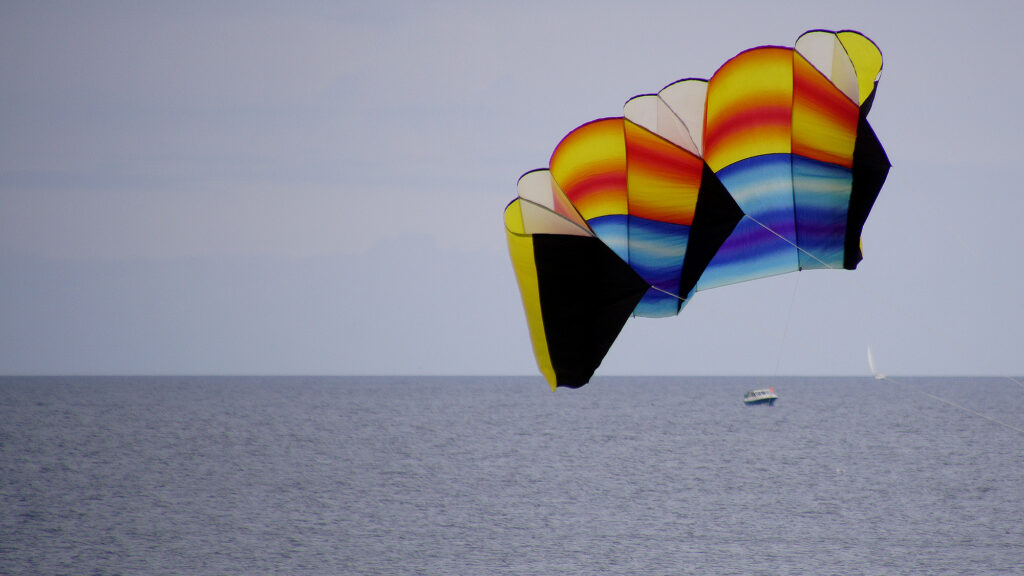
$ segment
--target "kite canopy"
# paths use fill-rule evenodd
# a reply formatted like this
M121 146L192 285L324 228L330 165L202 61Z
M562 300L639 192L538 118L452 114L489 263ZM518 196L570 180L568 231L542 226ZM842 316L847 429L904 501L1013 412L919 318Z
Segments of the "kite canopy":
M696 291L805 269L854 269L861 259L859 235L890 168L889 160L866 119L882 66L881 51L857 31L815 31L804 33L792 48L765 46L744 51L724 64L709 80L687 79L670 84L657 94L636 96L625 103L624 116L594 120L573 130L555 147L548 168L525 173L518 182L518 197L506 207L504 221L538 366L552 387L579 387L587 383L630 316L664 317L676 315Z

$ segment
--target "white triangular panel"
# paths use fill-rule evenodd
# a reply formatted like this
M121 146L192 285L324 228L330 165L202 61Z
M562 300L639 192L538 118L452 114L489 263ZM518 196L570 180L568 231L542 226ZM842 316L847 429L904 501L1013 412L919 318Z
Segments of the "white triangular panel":
M575 210L551 175L549 170L542 169L529 172L523 175L518 182L518 193L520 197L530 203L546 208L556 216L565 220L577 227L586 230L586 235L591 235L589 228L579 213ZM524 221L526 211L524 206Z
M697 156L703 156L703 139L705 104L707 93L707 80L688 79L676 82L664 88L658 95L667 107L684 125L696 150Z
M699 152L685 125L659 97L654 95L645 95L632 98L624 106L624 115L626 119L694 154L699 156Z
M795 42L795 50L835 85L841 91L854 102L859 102L859 91L857 75L852 63L841 43L834 33L826 31L813 31L804 34Z
M521 208L525 234L555 234L585 236L594 236L591 232L557 213L543 206L527 201L521 201Z

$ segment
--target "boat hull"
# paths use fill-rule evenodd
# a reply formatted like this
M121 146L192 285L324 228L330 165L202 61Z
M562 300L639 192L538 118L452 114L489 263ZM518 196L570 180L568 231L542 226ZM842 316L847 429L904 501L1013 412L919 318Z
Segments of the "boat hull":
M765 388L759 389L751 390L745 394L743 399L745 404L750 405L768 404L770 407L778 397L773 388Z

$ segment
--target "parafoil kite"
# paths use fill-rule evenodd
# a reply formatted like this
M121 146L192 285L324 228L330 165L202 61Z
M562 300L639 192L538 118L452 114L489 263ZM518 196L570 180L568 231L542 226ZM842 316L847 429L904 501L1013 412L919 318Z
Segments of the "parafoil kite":
M573 130L555 147L548 168L527 172L518 181L518 197L505 208L504 223L537 363L550 385L577 388L588 382L630 316L660 317L677 315L696 291L805 269L854 269L861 259L860 237L866 219L888 174L890 163L867 119L883 63L878 46L858 32L813 30L801 35L793 47L764 46L744 51L725 63L709 80L687 79L672 83L656 94L636 96L625 103L624 116L594 120Z

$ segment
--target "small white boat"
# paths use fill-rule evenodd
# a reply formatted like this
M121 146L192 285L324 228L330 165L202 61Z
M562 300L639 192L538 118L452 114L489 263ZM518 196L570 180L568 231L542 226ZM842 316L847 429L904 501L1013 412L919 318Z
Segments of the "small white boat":
M774 392L774 388L767 388L765 389L757 389L749 391L744 395L744 403L747 405L768 404L770 407L778 397Z

